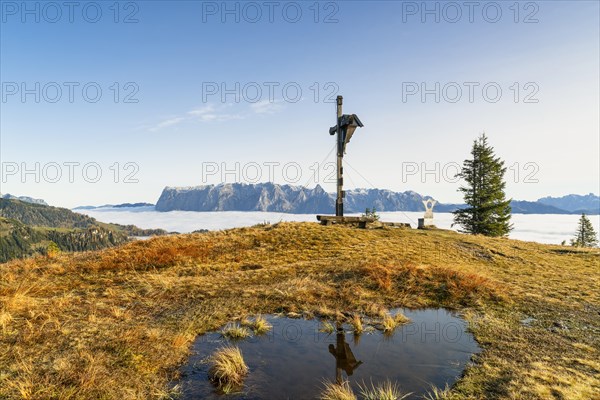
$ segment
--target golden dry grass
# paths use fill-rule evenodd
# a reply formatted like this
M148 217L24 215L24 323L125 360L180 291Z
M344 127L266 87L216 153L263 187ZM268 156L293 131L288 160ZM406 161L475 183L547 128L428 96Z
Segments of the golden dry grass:
M222 329L221 332L222 336L231 339L238 340L247 338L251 336L252 332L245 326L241 326L236 323L232 323L234 324L229 324Z
M340 384L336 383L327 382L324 384L324 388L319 397L320 400L357 400L348 382L345 381Z
M360 315L356 314L354 314L350 321L351 326L352 324L353 332L357 335L361 335L359 334L363 333L364 329Z
M338 321L342 312L351 312L378 319L393 307L446 307L460 311L483 349L451 391L450 398L545 398L588 399L600 396L600 251L464 235L440 230L421 231L398 229L362 230L341 226L326 227L309 223L288 223L202 234L171 236L142 241L103 251L78 254L62 254L0 264L0 399L157 399L172 396L169 383L177 379L179 366L187 360L194 337L244 316L279 312L312 314ZM529 325L519 322L526 317L534 318Z
M336 328L334 324L333 324L329 321L326 320L321 322L321 327L320 325L319 331L323 333L331 334L336 331Z
M424 400L445 400L450 399L451 395L451 390L449 386L447 385L443 388L439 388L435 386L432 385L431 389L430 389L424 397Z
M224 394L230 393L240 389L249 370L238 347L229 346L218 349L210 358L211 366L209 370L210 378Z
M362 400L402 400L410 396L413 393L403 393L400 388L397 384L388 380L378 384L373 384L373 381L369 384L363 383L364 384L359 384Z
M410 321L407 317L400 313L393 315L388 313L384 313L381 324L384 332L388 332L388 333L392 332L400 325L408 323Z
M242 320L241 325L248 328L252 330L255 335L264 335L272 329L272 326L263 316L259 315L252 319L246 317Z

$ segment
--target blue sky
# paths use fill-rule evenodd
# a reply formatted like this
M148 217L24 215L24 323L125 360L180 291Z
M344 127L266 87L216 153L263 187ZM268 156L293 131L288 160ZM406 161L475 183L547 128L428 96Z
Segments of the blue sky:
M189 186L211 183L260 180L313 186L318 182L333 192L329 164L334 140L327 133L334 120L334 106L327 98L342 93L346 113L357 113L365 124L348 145L346 187L381 187L399 191L413 190L450 202L461 201L452 172L469 154L472 141L485 130L498 155L507 162L508 197L531 200L548 195L599 193L600 10L598 1L534 2L479 2L471 16L465 2L427 2L427 7L439 14L424 14L423 2L361 1L319 2L239 2L163 1L119 2L118 15L113 1L78 2L72 13L59 2L60 14L45 2L27 2L28 14L20 2L1 1L0 76L2 82L0 156L3 168L0 191L43 198L52 204L66 206L142 201L155 202L164 186ZM232 91L222 99L222 86ZM422 88L431 91L423 99ZM268 7L274 7L271 22Z

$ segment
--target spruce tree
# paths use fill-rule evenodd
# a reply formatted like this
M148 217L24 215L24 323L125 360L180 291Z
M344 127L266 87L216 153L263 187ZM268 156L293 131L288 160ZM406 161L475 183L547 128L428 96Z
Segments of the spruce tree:
M593 227L591 222L584 213L580 218L577 230L574 239L571 240L571 245L579 247L594 247L598 245L598 240L597 235Z
M504 191L506 184L504 180L506 169L502 160L495 156L494 149L488 144L485 132L474 142L471 152L472 158L464 161L462 171L456 176L464 179L466 185L459 188L463 195L467 207L454 212L454 223L463 227L462 232L496 237L508 235L513 226L510 222L511 214L510 199L506 200Z

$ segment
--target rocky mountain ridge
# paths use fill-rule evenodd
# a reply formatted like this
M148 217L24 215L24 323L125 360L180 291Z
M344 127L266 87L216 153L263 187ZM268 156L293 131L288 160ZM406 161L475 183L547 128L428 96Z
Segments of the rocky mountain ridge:
M160 212L175 211L256 211L304 214L333 213L335 201L335 194L327 192L319 185L312 189L301 186L283 185L268 183L250 184L233 183L229 184L209 185L191 187L165 187L154 208ZM354 189L346 191L345 208L346 213L362 213L367 208L375 208L379 211L424 211L422 200L433 198L411 191L399 192L383 189ZM511 204L514 213L531 214L575 214L583 212L591 214L599 214L600 210L586 209L567 210L541 201L525 201L513 200ZM450 212L466 206L462 204L450 204L438 202L434 210L438 212ZM578 202L589 207L589 202Z

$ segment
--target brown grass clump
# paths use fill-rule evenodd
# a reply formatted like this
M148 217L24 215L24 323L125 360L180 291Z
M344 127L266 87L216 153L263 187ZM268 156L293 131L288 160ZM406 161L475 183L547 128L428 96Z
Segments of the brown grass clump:
M432 385L430 390L425 394L424 399L427 400L445 400L449 399L451 395L451 391L450 387L446 384L446 386L442 389Z
M364 329L360 315L356 314L355 313L350 321L351 326L352 325L354 333L359 334L363 333Z
M243 381L249 370L238 347L224 347L219 349L211 356L210 360L211 366L209 370L209 374L210 378L222 392L227 394L239 389L242 385Z
M251 336L251 331L247 328L236 323L232 323L234 324L229 324L222 329L221 334L225 337L231 339L238 340L247 338Z
M321 325L319 329L319 332L330 334L334 333L336 330L336 328L334 324L329 321L326 320L321 322Z
M395 318L390 315L391 314L387 314L383 317L382 324L384 333L385 332L390 332L394 331L398 324Z
M324 389L318 398L321 400L357 400L350 386L348 381L345 381L340 384L336 383L326 382L324 385Z
M387 310L383 315L381 322L381 325L384 332L390 333L395 330L397 326L410 322L410 319L406 317L406 316L399 312L395 315L391 315Z
M410 322L410 319L400 312L399 312L393 317L397 324L399 325L406 324Z
M364 383L359 385L361 394L363 400L402 400L410 396L413 393L402 393L397 383L393 383L387 380L377 385L373 384L373 382L369 385Z
M254 329L255 334L260 335L264 334L271 330L272 329L272 325L263 317L259 315L255 318L253 326L253 331Z
M255 335L264 335L272 329L272 326L263 316L259 315L253 319L245 318L241 321L241 326L247 327L253 331Z

